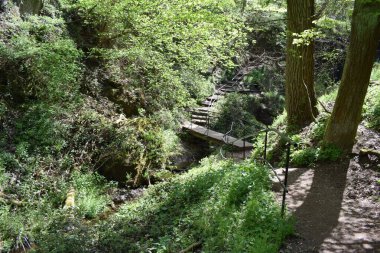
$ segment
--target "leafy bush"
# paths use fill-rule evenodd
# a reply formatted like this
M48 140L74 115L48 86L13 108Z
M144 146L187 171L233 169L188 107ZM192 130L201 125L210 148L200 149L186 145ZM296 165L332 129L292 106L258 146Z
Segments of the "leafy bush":
M244 44L243 20L236 14L237 8L228 0L218 1L214 0L199 2L159 0L142 1L84 0L77 1L67 0L65 5L67 14L72 17L76 17L76 25L71 27L82 47L89 51L89 57L95 60L101 60L107 66L102 70L110 75L115 80L123 84L122 88L132 93L141 92L144 97L140 104L147 112L152 113L163 108L170 109L187 106L192 102L191 97L196 99L204 95L211 87L209 79L210 73L205 73L207 69L217 66L233 67L231 59Z
M341 157L343 153L342 150L332 145L328 145L322 144L322 146L318 149L318 153L317 158L319 161L336 161Z
M7 89L16 101L21 102L29 98L37 98L41 100L53 102L69 102L77 99L79 87L78 79L81 74L81 66L79 61L82 54L76 47L72 40L62 37L64 33L63 19L53 19L46 17L39 18L31 16L24 21L18 19L14 26L6 31L11 34L2 38L0 34L0 55L3 59L0 63L0 69L4 69L6 74L5 78L9 81Z
M56 237L52 242L48 241L55 237L58 230L62 231L61 235L66 234L71 237L77 230L72 223L75 221L75 226L83 227L82 222L82 218L94 218L106 210L106 205L110 202L109 191L114 185L105 181L103 177L92 173L74 172L71 176L59 171L52 171L45 168L46 164L49 166L56 166L53 159L45 158L28 157L27 160L21 157L2 153L0 163L8 167L12 162L24 169L21 175L19 170L13 171L8 168L8 175L4 174L0 168L0 180L1 178L0 192L7 196L0 196L0 239L4 244L2 245L5 251L24 247L28 247L26 240L31 244L38 244L39 250L43 252L44 247L58 241ZM77 208L73 210L66 210L62 209L66 198L67 193L72 186L75 190L75 204ZM15 182L11 181L9 175L13 178L20 178ZM83 239L77 237L76 240L85 243ZM57 175L61 174L59 180L57 180ZM83 234L78 233L77 236L83 236ZM67 238L63 235L60 239ZM66 249L71 248L67 244ZM76 252L74 248L71 252Z
M378 62L376 62L373 67L373 69L371 75L371 80L376 81L380 81L380 63Z
M261 124L258 122L252 112L254 107L259 105L256 97L252 97L247 95L243 95L236 93L230 93L222 101L218 101L217 108L217 113L216 117L212 119L213 129L223 133L229 132L229 135L237 137L242 137L242 136L254 133Z
M317 143L318 143L323 140L323 138L325 131L328 118L329 120L329 115L325 113L320 113L317 118L315 122L311 124L311 132L309 138L310 136L311 140Z
M322 145L316 148L312 147L309 147L302 149L294 151L291 155L291 162L293 166L299 167L312 165L314 163L318 161L336 161L341 157L343 153L342 150L334 146L321 144Z
M317 153L318 153L317 149L313 148L304 148L306 149L297 150L292 152L291 157L291 162L293 166L300 167L307 166L317 161Z
M80 172L72 173L73 183L73 187L76 193L76 200L75 202L78 209L79 214L86 218L94 218L98 215L105 210L106 206L110 203L110 199L107 195L107 191L113 183L107 183L104 178L95 173L96 174L85 174Z

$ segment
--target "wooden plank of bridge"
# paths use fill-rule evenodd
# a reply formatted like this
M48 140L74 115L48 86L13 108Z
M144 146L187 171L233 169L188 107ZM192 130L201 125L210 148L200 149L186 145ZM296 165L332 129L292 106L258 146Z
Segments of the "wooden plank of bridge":
M217 132L206 128L196 124L189 122L185 122L182 127L187 130L192 134L200 138L205 140L223 144L228 144L232 146L241 150L244 149L251 149L253 148L253 144L246 141L244 144L244 141L231 136L226 136L222 133Z

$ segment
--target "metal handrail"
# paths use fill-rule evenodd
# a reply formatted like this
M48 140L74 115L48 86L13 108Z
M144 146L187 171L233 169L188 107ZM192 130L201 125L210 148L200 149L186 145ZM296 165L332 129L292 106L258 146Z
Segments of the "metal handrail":
M229 132L228 130L223 136L223 141L227 144L229 144L228 141L229 140L225 138L230 134L228 133L231 133L233 129L233 127L235 122L232 122Z
M283 182L282 183L281 179L277 173L275 169L268 160L262 158L260 159L255 159L258 160L263 160L264 163L268 165L273 172L275 176L278 180L280 184L283 189L286 189L287 193L288 192L287 188Z
M242 137L228 144L232 144L239 140L243 140L245 144L245 139L256 135L261 132L265 132L265 138L263 160L266 165L273 171L282 188L283 188L283 192L281 210L281 216L283 217L285 213L285 207L286 195L288 192L288 186L287 188L288 180L288 175L289 169L291 146L297 147L299 143L293 141L290 137L276 129L265 126L265 129L259 131L254 134L245 135ZM271 163L266 159L267 155L268 134L269 132L273 132L275 133L287 141L286 145L287 149L286 157L285 174L284 182L283 183ZM240 122L244 127L243 121L245 120L240 120ZM255 124L256 125L260 127L262 127L262 126ZM245 157L245 151L244 153L244 159Z

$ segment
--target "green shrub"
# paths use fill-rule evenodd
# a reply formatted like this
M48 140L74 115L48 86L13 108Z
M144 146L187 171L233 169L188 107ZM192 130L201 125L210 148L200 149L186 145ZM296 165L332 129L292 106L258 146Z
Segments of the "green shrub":
M286 141L283 139L276 133L272 131L268 131L267 152L267 160L273 161L273 159L277 159L285 154L285 147ZM254 141L254 149L252 153L252 159L258 158L262 158L264 153L265 145L264 147L265 139L265 132L260 132ZM268 128L276 129L280 132L285 132L286 124L286 111L283 111L283 113L277 116L274 120L273 124Z
M281 114L284 108L285 104L285 99L283 95L278 91L268 91L262 93L263 97L262 101L260 102L262 103L269 108L270 112L270 115L274 115L276 116Z
M329 115L325 113L321 113L318 117L316 121L317 122L312 123L312 126L310 136L311 140L318 143L319 142L323 140L324 135L326 127L327 122L329 118Z
M221 66L228 68L234 67L231 58L244 44L243 20L236 13L236 8L228 0L199 2L159 0L127 1L82 0L78 1L67 0L65 7L69 14L78 18L72 27L84 48L91 48L90 57L104 61L106 66L105 70L115 80L124 84L128 79L128 84L121 87L132 93L140 92L144 97L141 103L149 113L153 113L163 108L170 109L186 106L194 102L191 98L199 99L212 89L211 84L208 77L210 73L205 73L210 67Z
M260 104L255 97L246 95L242 95L237 93L229 93L222 101L218 101L217 108L217 113L216 117L212 119L213 129L220 132L225 133L229 132L229 135L237 137L241 137L245 135L251 134L257 131L259 125L263 125L258 122L253 114L253 109Z
M113 185L107 182L103 177L95 173L92 174L80 172L76 172L72 174L73 187L76 193L76 205L78 209L79 214L86 218L94 218L98 215L105 210L106 206L110 203L110 199L107 195L107 190Z
M379 83L380 79L380 63L378 62L374 64L373 69L371 75L371 80L376 81L378 81Z
M316 162L317 158L317 149L308 147L308 148L303 149L294 151L291 154L291 161L292 165L299 167L308 166Z
M326 89L324 95L321 96L320 95L319 100L323 103L335 102L338 92L338 85L334 85L336 86L332 86ZM323 109L320 104L319 106L318 104L319 111L322 111Z
M319 147L315 148L311 147L307 147L307 148L294 151L291 155L291 161L292 165L299 167L312 165L314 163L318 161L336 161L341 157L343 153L342 150L334 146L330 145L325 145L323 144Z
M332 145L326 145L322 144L318 151L317 159L320 161L337 161L342 155L343 154L342 150Z
M265 74L265 69L263 68L261 69L255 69L253 70L244 77L244 82L250 84L258 84L262 82Z
M47 27L43 28L34 26L34 24L42 24L44 20L33 20L30 22L21 20L19 25L21 29L6 41L0 40L0 55L3 59L0 63L0 69L6 69L6 77L8 81L8 90L15 99L19 102L31 97L36 97L39 99L52 102L64 102L68 103L78 98L79 85L78 80L81 74L81 67L79 60L82 55L72 40L59 37L60 32L56 32L52 27L60 27L48 23ZM49 31L50 35L46 34ZM42 39L37 38L42 36Z

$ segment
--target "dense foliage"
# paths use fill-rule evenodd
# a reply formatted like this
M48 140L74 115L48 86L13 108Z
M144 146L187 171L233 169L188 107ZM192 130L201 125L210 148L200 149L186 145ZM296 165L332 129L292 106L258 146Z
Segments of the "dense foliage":
M14 150L23 149L26 155L38 160L44 160L48 154L54 161L67 160L63 168L57 164L55 168L65 170L73 166L93 170L99 170L111 178L123 182L127 180L136 186L148 177L151 170L165 168L176 149L177 138L174 134L184 108L208 93L213 83L211 68L231 66L231 58L243 46L244 38L241 19L235 16L234 1L220 1L179 2L145 1L78 1L46 2L40 16L25 15L21 18L13 5L7 13L2 15L0 41L0 63L2 99L2 118L4 130L2 134L2 150L8 156L14 156Z
M244 41L244 37L242 33L242 20L236 14L234 1L229 0L219 1L134 1L93 1L67 1L68 17L75 21L72 33L81 39L79 45L89 51L87 57L99 59L106 66L103 70L109 79L122 85L125 93L135 97L140 106L150 112L165 108L171 109L175 107L188 105L192 98L196 98L207 95L211 88L209 68L227 66L232 64L231 59L241 47ZM79 31L76 22L81 22L83 26Z
M255 94L247 95L235 93L227 95L215 106L218 110L212 123L215 130L238 137L257 132L258 126L269 125L280 132L285 132L287 114L283 113L286 30L285 23L286 7L284 1L184 0L47 0L31 13L17 1L9 1L6 11L0 13L0 251L8 252L30 247L37 252L178 252L193 244L204 252L277 252L284 238L292 232L292 225L288 218L282 219L270 189L270 178L267 168L252 161L236 164L231 161L220 161L214 158L205 159L201 165L182 175L175 175L171 169L173 160L181 155L180 122L188 117L187 110L213 93L216 83L230 80L239 71L246 71L242 82L249 88L258 89ZM318 17L312 30L297 35L297 43L303 43L311 38L316 40L316 90L323 107L319 106L320 116L301 132L289 133L290 137L301 145L292 151L291 160L293 166L308 166L319 161L338 160L342 151L322 142L329 114L335 100L347 44L353 0L341 0L340 6L328 1L326 6L317 0ZM380 96L379 91L380 67L376 64L363 112L366 126L380 131ZM269 134L268 157L283 166L285 141L273 132ZM135 201L119 200L121 192L148 185L143 196ZM264 134L259 134L253 141L255 146L253 158L261 157L264 149ZM72 190L75 194L75 208L64 209L65 201Z
M30 15L23 9L21 15L16 4L9 2L5 12L0 13L0 121L1 125L0 144L0 179L1 221L0 248L6 250L18 248L26 244L25 239L32 241L53 231L46 219L51 221L64 219L65 212L61 209L69 189L74 188L77 196L78 217L94 218L104 211L110 200L110 192L116 185L107 182L97 172L117 181L122 185L138 186L148 183L170 163L169 158L178 153L178 138L175 133L185 108L207 94L213 84L213 68L232 67L231 59L245 45L242 19L234 14L238 10L233 1L179 1L84 1L45 1L38 15Z

